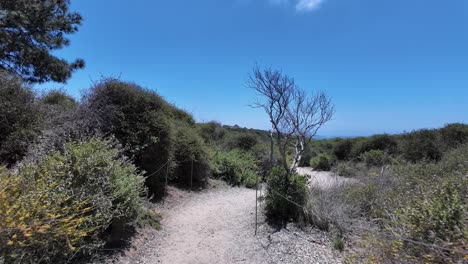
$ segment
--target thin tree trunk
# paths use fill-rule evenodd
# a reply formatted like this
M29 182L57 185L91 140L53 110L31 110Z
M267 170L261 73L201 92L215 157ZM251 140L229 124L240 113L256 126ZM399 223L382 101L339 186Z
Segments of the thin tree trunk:
M273 167L274 153L274 141L273 128L270 132L270 138L271 142L270 147L270 171L271 171Z

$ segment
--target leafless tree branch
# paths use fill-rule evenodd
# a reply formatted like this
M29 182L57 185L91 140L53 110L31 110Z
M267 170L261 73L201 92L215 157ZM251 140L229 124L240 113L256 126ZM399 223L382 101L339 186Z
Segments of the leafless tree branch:
M294 172L306 147L324 124L330 120L335 112L331 99L322 91L317 91L310 94L296 85L294 79L285 74L280 71L269 68L262 70L257 65L247 81L248 87L252 88L258 95L257 101L252 106L258 108L263 108L268 115L272 126L271 135L270 161L273 162L273 153L275 140L274 135L276 136L276 141L281 157L281 161L282 165L289 174ZM287 156L287 151L292 145L294 152L292 161L288 163Z

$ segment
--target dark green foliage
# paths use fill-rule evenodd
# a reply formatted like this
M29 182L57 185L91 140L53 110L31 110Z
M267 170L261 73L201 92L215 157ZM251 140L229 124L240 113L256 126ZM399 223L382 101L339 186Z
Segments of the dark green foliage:
M295 221L304 216L305 212L304 210L307 199L307 189L306 180L302 175L294 174L286 175L285 170L280 167L274 167L267 179L268 187L266 198L266 208L267 216L271 221L283 220L287 221L291 220ZM289 181L287 191L284 187L285 177L288 177ZM296 204L292 204L290 201L294 202Z
M238 148L252 153L256 161L258 168L258 172L264 180L271 167L270 160L270 131L242 128L235 126L223 126L216 122L210 122L208 123L203 123L197 124L198 131L208 144L219 150L229 151ZM273 162L273 166L279 162L279 158L280 156L278 151L275 147L275 153Z
M228 152L217 150L212 154L213 166L213 173L214 177L219 178L224 180L230 184L235 186L239 186L243 185L249 188L254 188L255 186L257 174L257 166L255 157L251 153L243 151L239 149L234 149Z
M407 161L416 162L423 160L429 160L436 161L441 159L445 152L449 151L454 148L468 142L468 125L456 123L450 124L438 129L423 129L414 131L399 135L377 135L369 137L363 137L344 139L330 139L313 141L311 144L315 154L333 155L339 160L347 160L355 162L360 160L360 155L371 150L380 150L387 156L394 158L402 158ZM330 146L334 149L330 152Z
M51 52L69 45L69 41L64 35L71 34L77 31L82 19L79 13L69 12L69 0L38 1L32 0L1 0L0 5L0 68L9 72L21 76L26 82L36 82L40 83L49 81L64 82L71 77L72 72L80 68L84 68L84 61L80 59L70 63L53 55Z
M305 150L301 156L301 158L299 162L299 167L308 167L312 165L310 163L312 158L316 156L316 153L313 151L311 146L309 145L306 146Z
M46 105L56 106L66 110L69 110L78 107L78 102L72 97L68 95L65 91L61 90L52 90L40 98L41 103L45 104Z
M280 164L280 155L278 150L274 148L274 153L273 160L274 161L270 162L270 152L271 146L269 142L261 142L252 148L251 153L254 155L257 162L259 175L261 175L263 180L265 180L267 176L270 172L271 168Z
M369 138L368 138L362 142L357 154L359 154L372 150L380 150L386 153L392 154L396 152L398 148L398 144L396 140L392 136L385 134L383 135L376 135Z
M2 164L10 166L21 160L28 150L28 145L35 141L40 133L40 123L42 118L39 106L35 99L35 95L31 88L24 85L19 79L0 71L0 165Z
M348 139L346 139L339 142L334 146L333 153L339 161L340 160L348 160L351 156L353 148L353 141Z
M167 107L168 105L170 115L173 119L182 121L184 123L189 124L191 128L195 125L195 121L192 115L185 111L181 109L180 109L173 105L167 104Z
M179 121L175 123L176 130L174 150L175 152L175 159L177 166L172 177L175 182L184 187L192 187L192 185L196 187L204 186L210 174L210 166L208 158L209 155L202 138L196 131L194 127L186 123Z
M136 221L136 225L140 227L151 227L151 228L159 230L161 227L160 223L161 217L161 215L155 213L153 210L145 208L141 208L141 212L140 212Z
M311 160L311 166L315 169L313 170L325 171L329 171L331 170L332 162L331 158L329 156L325 155L319 155Z
M442 144L442 148L444 149L448 149L455 148L463 144L468 142L468 125L457 123L453 124L451 124L447 125L441 129L440 128L440 133Z
M151 194L160 197L163 193L166 174L169 174L169 180L176 182L184 186L190 186L191 160L194 159L194 171L193 178L195 185L202 185L209 173L207 157L204 143L196 132L194 121L191 115L169 104L155 92L143 88L133 83L126 83L112 78L101 82L92 87L84 99L84 106L91 110L90 118L98 120L99 129L106 135L112 135L123 145L126 155L132 158L137 166L148 174L147 185Z
M403 135L402 142L402 150L403 156L407 161L415 162L425 160L437 161L441 159L442 155L442 151L440 147L439 139L437 133L437 131L433 130L421 129L423 130L414 131L410 133Z
M220 141L224 136L226 131L225 130L220 123L212 121L212 122L197 124L197 128L198 128L200 134L207 143L218 141Z
M92 87L84 99L86 106L90 108L92 112L99 121L99 129L106 135L114 135L117 140L123 145L127 156L132 157L137 167L147 172L147 176L157 171L169 161L170 171L174 169L173 159L174 155L174 132L171 125L170 118L170 109L168 105L160 96L153 92L142 88L135 84L123 82L111 79L105 80ZM158 196L162 194L164 178L166 170L161 170L147 179L147 183L150 193Z
M335 236L332 242L333 246L334 249L336 250L343 251L345 247L345 243L343 238L340 236Z
M342 162L338 162L333 166L332 171L338 175L341 176L346 177L350 177L359 176L360 173L364 171L364 168L360 167L363 166L361 163L357 163L349 161L340 161Z
M228 143L230 149L238 148L243 150L246 151L250 151L258 142L258 141L257 137L253 134L241 134L234 137L231 142Z
M389 158L386 155L382 150L371 150L361 154L359 157L360 160L365 163L367 167L380 167L389 162Z
M223 127L226 133L224 135L228 137L230 134L232 138L236 135L244 134L248 134L255 135L258 139L259 141L264 142L269 142L270 140L270 132L265 130L254 129L242 128L236 125L234 126L230 126L224 125Z

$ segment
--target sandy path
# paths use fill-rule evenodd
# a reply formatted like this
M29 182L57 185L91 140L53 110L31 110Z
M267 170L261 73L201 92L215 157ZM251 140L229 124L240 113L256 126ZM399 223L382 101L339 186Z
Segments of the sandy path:
M195 196L189 201L166 212L163 217L162 225L167 228L168 235L161 240L159 251L159 259L163 264L168 263L260 263L263 257L260 253L262 252L254 236L255 191L242 188L222 188Z
M139 235L133 239L131 247L119 256L110 261L110 263L127 264L155 264L159 263L168 264L255 263L267 263L265 253L258 238L254 237L255 217L255 190L229 187L222 181L210 181L210 187L200 192L188 192L170 186L164 203L148 205L156 212L162 215L162 230L144 229L139 231Z
M309 167L301 167L297 168L297 173L301 175L306 175L310 176L309 178L309 182L310 186L316 186L322 189L325 189L334 186L338 184L349 183L356 182L356 180L351 178L347 178L340 176L334 174L334 173L326 171L314 171L313 168Z
M255 215L255 190L240 188L227 187L225 183L213 182L211 187L201 192L186 192L173 187L169 187L169 193L164 204L155 204L153 209L162 215L162 230L158 231L150 229L141 230L139 235L132 241L132 245L129 249L112 259L107 263L130 264L170 264L253 263L257 264L274 263L340 263L339 258L332 251L330 243L324 234L319 232L304 232L292 226L286 230L277 232L264 222L264 216L262 209L265 205L259 202L259 225L258 236L254 237ZM308 239L298 239L297 234ZM318 245L309 241L321 241Z

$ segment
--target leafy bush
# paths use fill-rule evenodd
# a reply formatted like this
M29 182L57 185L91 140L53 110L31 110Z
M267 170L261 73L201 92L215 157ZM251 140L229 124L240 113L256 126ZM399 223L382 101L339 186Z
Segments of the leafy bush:
M368 219L382 217L381 207L382 200L381 198L385 197L384 190L379 190L378 187L382 185L378 185L378 179L370 178L371 179L366 179L364 185L354 185L350 188L345 190L346 199L352 204L358 208L361 215Z
M344 239L340 236L335 236L332 242L333 246L333 248L337 250L342 251L344 250L345 244Z
M61 90L52 90L50 91L40 98L40 101L44 104L48 105L52 105L60 107L64 109L71 109L75 108L79 105L78 104L74 98L68 95L65 91Z
M274 150L273 160L271 162L270 158L271 159L270 153L271 147L270 142L263 142L254 146L254 147L251 151L251 152L254 156L257 162L258 170L258 174L260 174L261 175L263 180L267 180L266 179L270 172L271 168L280 164L280 155L278 150L276 147Z
M162 196L166 175L169 171L169 179L183 186L190 186L191 182L190 177L192 169L192 159L194 171L193 176L194 184L202 186L209 174L209 163L206 157L206 151L204 142L197 133L193 117L186 112L168 103L156 93L132 83L127 83L113 79L108 79L100 82L90 89L83 99L85 108L90 110L90 118L98 120L97 124L104 135L112 135L124 146L125 154L133 159L136 166L147 173L149 177L145 180L151 194L158 198Z
M311 163L312 158L316 156L317 155L310 145L306 145L308 146L305 149L305 150L301 156L301 158L299 161L299 167L307 167L311 166L310 161Z
M238 186L243 185L249 188L254 188L256 183L257 171L257 166L255 158L251 153L247 152L238 149L234 149L228 152L220 151L216 151L213 155L213 167L214 165L213 173L216 178L220 178L232 185Z
M371 150L361 154L359 157L360 160L365 163L367 167L374 167L372 166L380 167L389 162L389 157L385 155L384 151L378 150Z
M208 151L202 139L196 131L195 128L185 123L178 121L176 127L175 146L175 160L177 164L172 179L181 186L186 187L191 187L192 183L195 186L204 186L210 174L210 164L208 158Z
M341 161L343 162L338 162L333 166L332 171L336 174L340 176L346 177L350 177L359 176L360 174L365 172L364 168L361 167L364 166L360 163Z
M466 188L468 181L466 177L468 170L468 144L460 148L449 153L437 164L424 164L407 165L403 167L396 167L394 171L395 177L405 177L407 183L399 185L396 191L404 193L406 199L394 199L395 206L401 209L396 213L402 218L400 223L409 226L404 228L408 231L410 236L416 239L430 242L443 241L453 241L459 239L464 236L464 209L466 205L468 192Z
M258 142L258 140L256 136L251 134L240 134L233 138L231 142L228 143L230 149L238 148L243 150L246 151L250 151Z
M200 134L204 139L206 143L220 140L224 137L226 132L225 130L220 123L212 121L212 122L205 123L199 124L197 126Z
M383 152L390 154L396 153L398 149L398 144L395 138L389 135L385 134L383 135L375 135L369 138L367 138L362 142L360 147L359 147L357 155L373 150L380 150Z
M161 215L157 214L153 211L151 209L143 208L139 214L137 219L136 220L136 225L140 227L151 227L151 228L159 230L161 227L160 223L161 217Z
M431 192L434 193L423 192L419 198L407 202L402 200L401 209L395 212L398 222L402 224L399 228L408 230L408 236L420 241L424 241L433 243L437 241L455 241L463 238L464 220L464 206L460 192L453 182L443 182L442 186Z
M350 158L351 158L353 147L353 141L347 139L342 141L341 141L335 145L334 150L333 148L333 153L337 158L339 160L347 160Z
M466 143L468 143L468 125L456 123L454 124L449 124L444 127L440 129L440 133L442 144L442 148L446 150L452 149L457 147Z
M279 220L283 221L287 221L291 220L296 221L305 216L305 208L307 200L307 182L304 176L296 174L287 175L284 169L280 167L274 167L271 172L267 180L268 187L265 199L266 201L266 212L267 216L271 221L275 221ZM285 180L287 176L289 183L287 189L285 187Z
M11 166L23 158L27 152L29 144L35 141L40 134L40 123L42 118L40 109L35 97L35 95L31 88L26 86L17 78L11 76L0 70L0 114L1 118L0 125L0 164Z
M109 142L95 139L88 142L66 144L63 153L53 152L38 162L24 165L16 175L4 170L0 172L0 233L0 252L4 252L7 263L40 263L65 262L75 258L89 256L109 239L113 239L112 232L121 231L136 219L141 207L140 195L143 191L143 177L137 173L135 167L119 157L118 150L109 148ZM111 232L109 237L104 231Z
M402 149L403 157L407 160L412 162L425 161L437 161L441 159L442 155L442 151L440 148L439 138L436 131L432 130L422 129L423 130L414 131L410 133L403 135Z
M379 219L380 225L384 232L394 233L395 239L389 241L385 238L374 237L371 243L378 246L369 248L370 256L380 262L422 261L440 263L456 263L462 260L463 256L455 252L440 250L436 250L413 243L405 242L398 239L400 236L412 240L435 245L441 247L462 250L467 237L466 222L467 191L468 180L466 176L468 172L468 144L448 153L437 163L428 163L422 162L414 164L405 164L392 167L387 176L390 180L371 183L366 183L361 190L372 190L372 197L367 197L361 200L371 200L373 205L369 210L369 216ZM361 191L358 197L362 197Z
M171 106L153 91L146 90L135 84L122 82L114 79L102 81L91 88L84 98L84 105L91 110L91 118L99 120L99 129L106 135L113 135L124 146L125 154L133 159L137 167L147 172L150 176L146 181L151 195L161 196L164 187L162 174L152 174L168 163L171 172L175 169L174 154L174 130L171 122L176 116L188 118Z
M311 166L315 169L313 170L326 171L330 171L332 164L331 158L329 156L325 155L319 155L311 160Z

